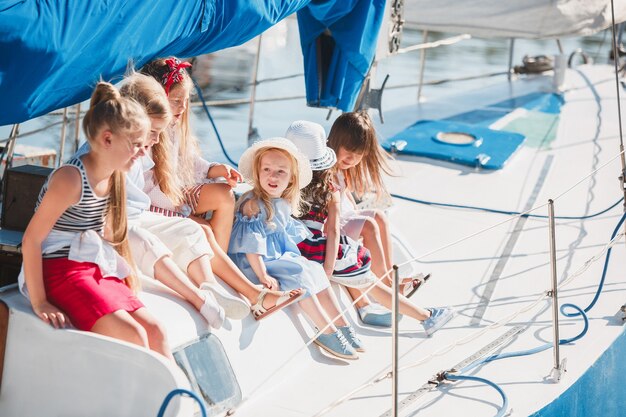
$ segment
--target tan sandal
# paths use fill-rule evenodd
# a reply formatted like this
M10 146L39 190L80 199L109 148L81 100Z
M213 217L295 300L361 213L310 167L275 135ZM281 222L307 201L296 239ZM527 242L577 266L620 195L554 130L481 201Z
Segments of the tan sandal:
M301 288L301 292L294 295L290 295L291 290L282 292L282 295L277 298L274 306L269 308L263 307L263 301L270 290L263 288L260 293L255 304L249 307L256 321L267 317L298 300L300 298L307 292Z
M411 278L407 278L403 283L403 287L402 292L405 297L409 298L414 295L421 286L423 284L430 278L431 274L430 273L424 274L419 272L417 275Z

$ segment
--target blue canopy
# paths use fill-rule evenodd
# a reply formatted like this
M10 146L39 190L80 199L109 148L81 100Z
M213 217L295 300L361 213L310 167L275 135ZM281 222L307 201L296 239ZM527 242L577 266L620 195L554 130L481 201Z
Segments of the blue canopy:
M307 105L317 107L332 107L347 111L353 111L363 81L369 71L375 55L378 35L385 9L385 0L345 0L333 2L329 1L313 2L307 7L298 12L301 43L304 56Z
M312 0L113 0L107 1L63 0L0 0L0 125L17 123L88 99L94 85L99 79L112 80L124 74L129 60L138 68L153 58L168 56L191 57L238 45L250 40L287 16L305 7ZM380 23L379 10L383 0L328 0L316 2L311 11L301 16L303 44L309 45L328 25L336 36L342 57L347 59L345 90L340 86L332 87L332 95L339 97L338 106L347 110L345 103L354 102L353 95L368 69L372 59L374 46L360 48L359 41L363 35L369 43L376 39L376 33L362 34ZM367 19L365 23L341 29L350 15ZM376 6L374 12L367 12L373 2ZM360 52L368 54L362 58L355 57ZM346 45L351 42L357 43L352 49ZM307 70L307 81L311 78L311 72Z

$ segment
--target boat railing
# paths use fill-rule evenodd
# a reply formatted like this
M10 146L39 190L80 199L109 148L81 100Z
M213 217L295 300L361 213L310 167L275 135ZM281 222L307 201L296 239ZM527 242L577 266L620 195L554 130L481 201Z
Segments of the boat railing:
M624 232L616 233L626 214L622 218L610 240L595 254L582 263L578 269L563 279L557 285L556 278L556 260L554 243L555 223L551 225L549 235L551 250L551 288L540 293L536 298L509 315L436 350L426 355L422 356L419 360L401 367L397 366L398 358L394 358L377 376L356 387L348 393L339 398L317 413L314 417L319 417L326 414L365 389L390 378L395 384L400 373L427 363L436 357L442 356L459 346L465 345L479 338L489 331L509 324L522 314L533 309L547 300L552 300L553 304L554 364L552 371L553 378L557 383L564 366L558 352L558 345L560 340L558 334L558 290L568 285L590 268L594 264L605 257L608 251L625 237ZM623 155L623 150L598 168L592 171L561 194L545 203L487 227L423 254L407 260L388 271L378 282L397 271L399 267L422 260L427 257L461 243L472 239L477 236L545 207L551 208L556 200L561 198L587 179ZM397 355L397 331L393 330L394 348L391 353ZM344 314L361 299L359 298L340 313ZM549 215L554 222L554 213L552 208ZM397 404L397 398L392 398L392 404ZM370 291L366 288L362 297ZM398 281L397 273L394 282ZM399 313L395 309L394 316Z

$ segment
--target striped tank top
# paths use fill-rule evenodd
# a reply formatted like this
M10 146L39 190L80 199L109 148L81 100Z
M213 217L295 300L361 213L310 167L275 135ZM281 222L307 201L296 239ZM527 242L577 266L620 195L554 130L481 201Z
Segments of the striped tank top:
M68 161L65 165L75 166L79 170L82 181L82 190L80 200L75 204L69 207L59 218L52 228L54 230L79 233L88 230L94 230L101 234L104 226L105 215L108 209L109 197L98 197L93 191L89 183L84 166L80 158L74 157ZM68 257L69 253L69 246L57 251L43 255L43 258L57 258ZM47 191L49 178L40 191L36 207L37 209Z

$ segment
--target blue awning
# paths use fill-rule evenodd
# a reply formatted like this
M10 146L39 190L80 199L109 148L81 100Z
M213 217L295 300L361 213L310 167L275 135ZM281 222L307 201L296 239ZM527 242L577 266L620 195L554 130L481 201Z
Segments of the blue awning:
M337 108L346 111L353 111L362 84L369 71L375 55L377 39L385 8L385 0L345 0L333 2L314 1L307 7L298 12L298 19L301 36L301 44L304 56L306 91L308 106Z
M86 100L99 79L111 80L124 74L130 59L137 68L154 58L171 55L189 57L207 53L244 43L308 4L310 0L113 0L108 1L62 0L0 0L0 119L0 125L16 123Z
M129 61L137 68L154 58L168 56L191 57L239 45L253 38L289 15L299 10L299 22L305 63L307 102L312 105L352 110L362 82L369 70L375 53L376 40L384 9L385 0L319 0L308 3L312 0L121 0L99 1L72 0L0 0L0 125L16 123L86 100L99 79L114 81L125 73ZM334 48L325 48L331 55L323 62L317 60L320 35L330 30Z

